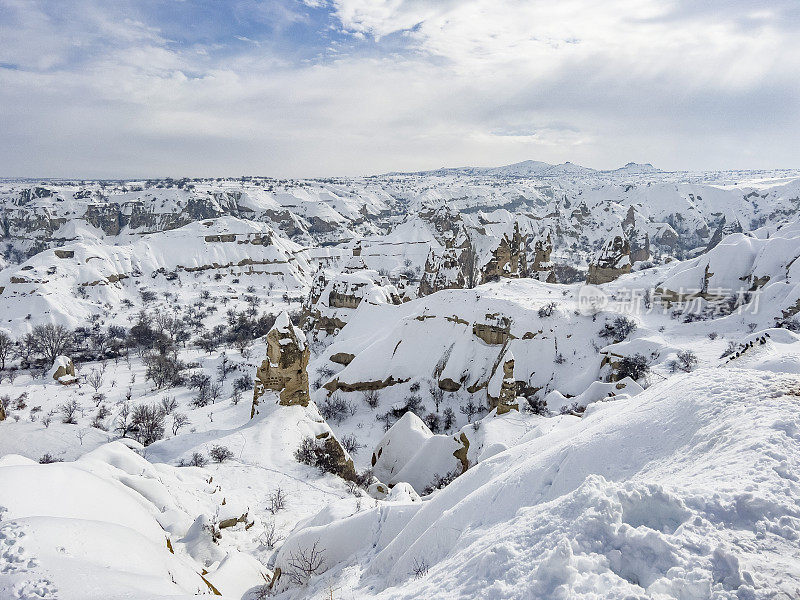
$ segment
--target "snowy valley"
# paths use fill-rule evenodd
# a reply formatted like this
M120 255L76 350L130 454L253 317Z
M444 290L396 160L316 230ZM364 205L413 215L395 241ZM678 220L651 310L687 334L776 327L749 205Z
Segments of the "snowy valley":
M800 231L800 171L669 172L633 163L612 171L528 161L503 167L450 169L355 178L284 180L261 177L133 181L0 180L0 599L148 599L214 595L235 600L322 598L655 598L737 600L800 598Z

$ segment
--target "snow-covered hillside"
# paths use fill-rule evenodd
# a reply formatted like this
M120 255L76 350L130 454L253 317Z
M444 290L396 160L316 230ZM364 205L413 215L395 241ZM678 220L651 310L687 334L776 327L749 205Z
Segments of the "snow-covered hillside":
M789 599L800 595L800 292L796 262L800 254L800 172L671 173L635 162L610 172L528 161L504 167L454 169L328 180L214 179L107 182L0 182L4 263L0 283L0 599L143 599L216 595L237 600L321 598L527 598Z

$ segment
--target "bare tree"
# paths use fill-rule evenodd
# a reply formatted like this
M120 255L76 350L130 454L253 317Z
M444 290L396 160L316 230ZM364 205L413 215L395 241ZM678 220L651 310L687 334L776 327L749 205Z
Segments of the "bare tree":
M10 355L14 346L13 340L9 334L4 331L0 331L0 369L5 369L5 364L7 359Z
M36 325L31 332L33 345L36 352L42 356L46 361L50 363L54 362L57 357L67 352L72 343L73 337L72 333L69 329L62 325L48 324Z
M173 420L172 429L173 435L178 435L180 429L185 426L189 424L189 419L185 414L179 413L175 413L173 416Z
M437 382L433 380L429 380L428 383L429 392L435 404L435 412L439 414L440 405L443 400L444 395L444 391L439 387Z
M243 358L248 358L249 354L249 348L252 342L251 340L243 336L241 336L234 340L234 345L240 353Z
M480 407L476 404L471 397L466 404L459 407L461 413L467 416L468 422L471 423L474 416L480 413Z
M87 383L93 388L95 392L98 392L103 383L104 375L102 370L93 368L88 374L86 378Z
M89 430L87 429L81 429L77 432L77 436L79 440L81 446L83 445L83 441L85 436L88 434Z

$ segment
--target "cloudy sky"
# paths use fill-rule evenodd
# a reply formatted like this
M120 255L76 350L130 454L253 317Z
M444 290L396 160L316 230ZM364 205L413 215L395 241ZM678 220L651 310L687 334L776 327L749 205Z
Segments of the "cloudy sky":
M226 175L318 176L351 175L465 165L496 165L530 159L612 168L633 160L671 169L800 167L800 2L789 0L235 0L0 0L0 176L107 177Z

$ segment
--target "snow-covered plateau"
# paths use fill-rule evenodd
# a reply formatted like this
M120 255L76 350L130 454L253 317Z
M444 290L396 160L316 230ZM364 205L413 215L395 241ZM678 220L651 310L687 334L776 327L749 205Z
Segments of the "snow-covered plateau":
M0 180L0 599L141 600L209 595L238 600L324 598L792 600L800 598L800 239L800 171L667 172L634 162L612 172L527 161L515 165L311 180L257 178L130 181Z

